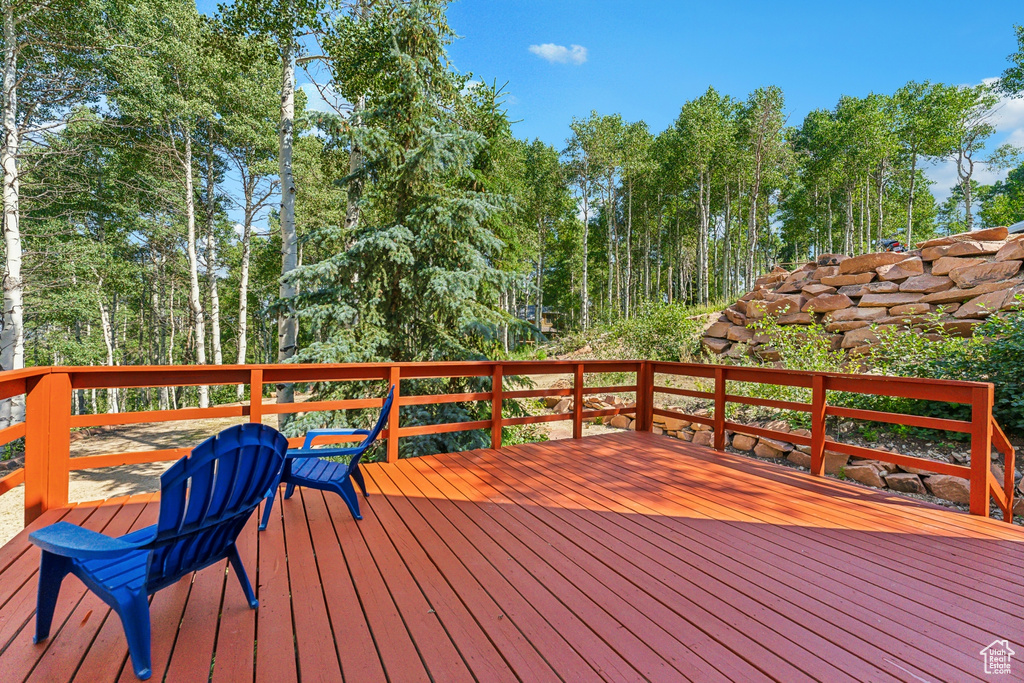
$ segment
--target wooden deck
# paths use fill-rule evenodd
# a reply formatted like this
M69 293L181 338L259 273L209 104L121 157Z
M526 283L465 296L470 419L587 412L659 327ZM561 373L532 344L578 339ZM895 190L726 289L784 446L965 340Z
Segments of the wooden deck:
M242 555L259 595L260 609L251 612L223 564L156 594L152 601L154 677L166 681L588 681L592 680L719 681L941 681L984 680L980 649L1003 638L1024 658L1024 532L1003 523L959 513L646 433L623 434L431 457L366 467L372 497L364 502L365 520L355 523L338 497L305 490L277 506L269 530L258 535L256 515L242 537ZM119 620L73 577L65 581L49 642L32 645L38 554L22 534L0 550L0 681L134 681ZM158 503L152 495L49 511L37 524L63 519L115 535L155 522ZM1024 661L1015 661L1013 677L1017 681L1024 673Z

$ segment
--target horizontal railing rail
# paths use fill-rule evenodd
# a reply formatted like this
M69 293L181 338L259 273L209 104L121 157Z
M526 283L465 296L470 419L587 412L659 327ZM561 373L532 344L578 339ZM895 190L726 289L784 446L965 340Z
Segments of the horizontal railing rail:
M810 448L812 474L823 476L825 450L968 479L971 485L970 512L988 516L990 499L1012 520L1015 450L992 416L992 384L712 365L631 360L555 360L313 365L46 367L0 373L0 399L25 396L26 420L0 430L0 446L25 438L25 464L0 478L0 494L25 483L25 520L31 521L50 508L67 506L70 470L175 460L189 452L188 447L70 457L72 429L233 417L260 423L267 415L378 408L383 404L380 396L278 403L263 397L265 385L360 381L377 381L397 387L385 433L387 461L397 461L400 438L474 430L489 430L491 447L501 448L504 427L571 420L573 438L582 438L585 421L617 415L633 416L636 431L651 431L655 416L680 418L712 427L714 449L724 450L727 431L781 440ZM966 466L834 441L824 433L827 417L863 420L968 433L971 437L971 465ZM251 402L210 407L72 415L72 399L74 390L182 387L204 385L248 385ZM937 418L829 405L828 391L971 404L971 420ZM726 415L727 403L810 413L810 437L730 421ZM464 402L490 403L489 415L472 421L434 424L401 424L400 407L437 405ZM406 380L490 377L490 390L442 394L409 394L402 390ZM751 397L729 390L729 381L810 389L812 402ZM504 416L504 401L550 397L573 399L571 412ZM694 415L655 406L657 394L708 400L714 408L708 415ZM556 374L570 376L569 387L525 388L509 378ZM636 399L609 408L587 408L587 398L592 395L633 393ZM709 381L712 390L655 384L657 375ZM990 464L993 446L1005 456L1004 482L997 481ZM586 387L585 376L614 374L614 381ZM634 383L622 383L622 374L635 376ZM347 437L329 437L324 442L344 441Z
M1012 522L1015 451L992 415L993 385L988 383L801 371L783 369L652 362L649 368L653 392L692 397L714 401L713 418L655 408L654 414L707 424L714 428L714 448L723 451L726 431L773 439L810 447L811 472L823 476L826 450L856 457L967 479L970 483L970 512L988 517L990 496L1002 511L1005 521ZM837 417L965 433L971 435L971 464L967 466L836 441L826 435L826 417ZM865 395L965 404L972 407L972 420L956 420L829 405L827 392L842 392ZM810 413L811 422L810 437L725 420L726 406L730 403ZM727 382L763 384L811 389L811 403L744 396L728 392ZM656 374L712 380L713 391L693 391L652 384ZM996 482L992 469L992 446L1003 452L1006 469L1003 482Z

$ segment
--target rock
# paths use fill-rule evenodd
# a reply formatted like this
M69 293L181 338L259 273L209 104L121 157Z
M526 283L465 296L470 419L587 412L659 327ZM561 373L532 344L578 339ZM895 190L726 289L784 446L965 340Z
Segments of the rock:
M838 265L851 257L843 254L823 254L818 257L816 262L818 266Z
M836 287L827 286L822 284L811 284L803 287L801 292L810 297L816 297L825 294L836 294Z
M563 398L553 408L554 412L559 413L567 413L572 410L573 400L570 398Z
M744 326L746 323L746 315L731 307L725 310L725 314L729 321L736 325Z
M787 422L783 420L772 420L765 424L764 428L768 430L787 433L791 432L791 428Z
M947 335L965 338L970 338L973 334L974 328L982 322L979 320L968 320L949 321L940 322L940 326Z
M766 458L781 458L787 453L793 450L793 444L765 437L761 437L754 449L755 455Z
M925 295L916 293L904 292L896 292L894 293L881 293L877 294L873 293L866 294L862 297L859 305L862 307L887 307L921 302Z
M838 476L843 470L847 464L849 459L848 455L839 453L832 451L825 451L824 456L824 470L827 475ZM794 450L786 456L788 461L799 466L809 469L811 468L811 457L809 453L809 447L802 447L807 450Z
M965 234L967 238L979 241L1002 241L1007 239L1008 235L1008 228L1004 226L990 228L974 231Z
M826 325L826 331L833 333L843 333L869 326L872 322L861 320L851 320L853 321L834 322ZM883 311L886 309L874 309L877 310Z
M714 433L711 431L699 431L694 433L692 440L693 444L702 446L711 447L713 446L714 438Z
M612 417L609 421L609 426L620 429L628 429L631 421L629 417L625 415L620 414Z
M966 289L955 288L942 292L926 295L920 300L924 303L933 303L938 304L958 302L973 298L982 294L1000 290L1008 289L1021 283L1021 279L1017 278L1001 282L992 282L984 283L972 288Z
M894 293L899 291L899 284L894 282L874 282L862 286L858 295L861 296L871 293Z
M763 346L758 346L754 351L754 355L760 359L765 361L774 362L781 360L781 352L775 348Z
M667 431L680 431L688 428L691 424L691 422L680 418L665 417L665 427Z
M755 437L743 434L736 434L733 438L732 446L737 450L742 451L750 451L757 445L757 438Z
M808 301L802 308L801 311L806 313L812 311L816 313L822 313L847 308L853 306L853 301L847 296L840 294L824 294Z
M1000 261L995 262L955 268L949 272L951 279L962 289L973 287L981 283L1003 281L1012 277L1020 270L1021 261Z
M938 498L960 504L970 504L970 482L966 479L950 475L936 475L924 477L924 483L930 493Z
M839 272L838 266L818 266L813 272L810 279L819 281L825 277L831 277L838 276Z
M899 325L904 326L925 324L931 320L927 317L923 316L891 316L880 319L876 322L880 325Z
M896 263L909 257L907 254L891 252L880 252L861 255L850 258L840 263L839 269L839 274L853 274L874 271L880 266Z
M976 297L972 299L959 308L953 315L956 319L985 317L1001 309L1008 294L1008 290L1000 290Z
M652 426L651 430L653 434L658 435L660 435L664 434L664 429L658 426Z
M904 281L899 287L899 291L903 292L918 293L924 293L926 294L945 291L951 289L955 284L949 277L930 274L920 274L912 277Z
M556 396L548 396L543 398L543 403L545 408L552 409L562 400L562 397Z
M736 325L729 328L727 332L727 339L736 342L748 342L753 336L753 331L745 327Z
M946 255L953 257L996 254L1005 243L1001 241L987 241L983 242L972 240L967 240L949 246Z
M889 311L890 315L923 315L931 312L932 308L930 304L924 303L913 303L892 307ZM881 310L879 309L869 309L872 310Z
M810 324L814 322L814 318L811 314L799 312L797 313L789 313L779 316L777 319L778 324L782 325L795 324Z
M786 456L787 461L798 466L808 469L811 467L811 459L810 455L799 450L795 449Z
M727 322L715 322L705 330L704 336L708 337L725 338L729 329L732 326Z
M942 245L938 246L927 247L921 250L921 258L925 261L933 261L947 255L947 253L951 247L951 245Z
M845 349L849 349L867 344L877 343L879 340L873 329L869 327L855 329L846 333L842 341L841 347Z
M874 279L876 273L872 272L868 272L853 274L823 276L820 280L823 285L839 287L853 285L866 284Z
M828 314L832 322L841 322L858 320L867 321L879 319L886 316L886 308L882 307L867 308L854 307L835 311Z
M695 431L711 431L712 427L706 424L700 423L694 423L689 427Z
M855 464L851 464L846 466L843 471L846 478L866 485L878 488L885 488L886 485L882 475L885 470L872 461L859 461Z
M726 352L732 344L725 339L704 337L702 341L703 346L715 354L721 354Z
M919 258L910 258L896 263L879 266L876 271L880 280L885 281L900 281L918 275L923 274L923 261Z
M984 264L987 263L986 259L980 258L967 258L943 257L933 263L931 273L933 275L947 275L954 269Z
M688 430L684 430L677 433L677 438L687 442L693 442L694 432Z
M1008 242L1000 248L995 257L995 261L1016 260L1024 259L1024 240L1017 239Z
M957 240L952 236L946 236L948 237L935 238L915 244L921 250L937 246L946 246L954 244Z
M927 491L920 478L917 474L907 473L893 473L884 475L885 483L893 490L905 493L923 494Z

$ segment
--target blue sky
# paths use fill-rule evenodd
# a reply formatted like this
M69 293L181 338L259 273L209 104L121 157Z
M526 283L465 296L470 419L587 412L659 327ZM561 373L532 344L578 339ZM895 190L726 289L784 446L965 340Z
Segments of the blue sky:
M891 93L910 79L964 84L998 76L1007 65L1006 58L1016 47L1012 24L1024 22L1024 2L989 0L977 3L936 1L928 2L738 2L608 1L458 0L449 6L449 22L462 37L449 50L455 67L486 81L508 82L508 110L518 137L537 137L562 149L572 116L586 116L592 108L602 113L620 113L628 120L644 119L653 131L663 130L675 119L683 102L699 95L709 86L739 98L761 85L775 84L784 90L790 124L796 125L814 108L831 108L842 94L863 96L873 91ZM1024 147L1024 99L1005 103L997 114L995 144L1008 139ZM931 170L936 195L945 195L955 179L951 168L941 165ZM978 180L990 183L990 174L983 171Z

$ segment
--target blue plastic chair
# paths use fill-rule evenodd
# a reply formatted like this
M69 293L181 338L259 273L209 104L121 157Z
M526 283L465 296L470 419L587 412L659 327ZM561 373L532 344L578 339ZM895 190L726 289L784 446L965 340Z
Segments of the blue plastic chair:
M177 582L181 577L228 558L251 608L256 608L258 604L236 548L235 540L272 483L278 478L284 464L287 441L276 429L258 424L242 424L225 430L196 447L191 454L179 460L161 476L161 499L158 524L115 538L62 521L31 533L29 539L42 549L37 604L35 643L48 638L61 583L67 574L74 574L121 617L135 673L142 680L152 674L149 606L148 595Z
M356 482L364 496L368 495L363 475L359 468L360 458L375 441L386 424L396 388L392 385L383 405L377 421L372 430L354 429L318 429L307 432L302 448L288 450L280 482L286 484L285 499L291 498L296 485L340 494L356 521L362 518L352 480ZM314 439L321 436L333 436L338 435L365 435L364 439L357 446L312 449ZM273 503L279 488L278 483L267 494L267 500L259 530L265 530L269 521ZM350 457L349 461L344 463L325 460L326 457Z

